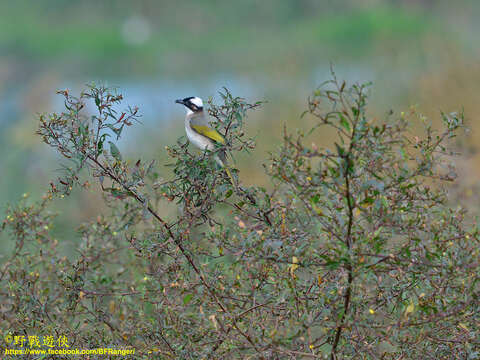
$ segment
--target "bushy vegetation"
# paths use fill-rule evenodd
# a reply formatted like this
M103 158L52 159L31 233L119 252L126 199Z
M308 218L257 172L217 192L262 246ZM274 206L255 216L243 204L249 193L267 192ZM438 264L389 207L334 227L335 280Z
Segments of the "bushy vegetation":
M264 165L272 184L271 188L232 186L223 170L215 165L210 152L193 153L184 137L166 148L171 160L167 167L161 167L152 159L124 159L115 142L138 118L138 108L118 109L123 97L111 89L92 85L77 97L63 90L65 112L40 116L39 136L62 157L63 173L40 202L32 202L28 197L9 209L1 228L16 245L0 272L1 326L4 335L33 334L40 336L65 335L76 347L90 348L110 346L136 348L135 358L190 359L297 359L301 358L336 359L414 359L479 358L479 230L461 207L449 208L443 183L454 181L456 175L448 160L454 155L449 144L463 125L463 114L442 114L444 129L437 132L425 118L412 111L373 121L367 114L367 85L348 85L338 80L334 77L313 92L304 115L312 117L317 124L310 130L293 133L285 126L283 142ZM75 256L63 257L58 252L59 240L50 236L54 217L47 208L52 201L69 196L75 188L100 187L110 211L79 227L82 240ZM244 127L248 112L262 105L250 104L224 90L221 105L209 103L209 111L227 140L224 148L232 155L251 150L255 143L246 137ZM320 148L311 141L326 128L334 129L338 135L333 148Z

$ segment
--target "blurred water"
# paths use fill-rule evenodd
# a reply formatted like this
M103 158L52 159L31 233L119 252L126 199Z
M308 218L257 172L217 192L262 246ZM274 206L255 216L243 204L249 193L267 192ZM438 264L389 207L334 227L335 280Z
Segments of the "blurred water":
M6 126L14 121L14 120L19 118L21 113L21 102L25 92L20 89L11 89L7 92L4 92L0 98L0 129Z
M268 102L272 108L284 106L286 102L293 104L304 104L307 96L322 82L331 78L331 68L329 64L318 64L309 76L296 78L282 77L253 77L241 76L231 73L219 73L204 78L199 77L189 80L179 80L162 78L134 80L116 78L103 81L105 85L117 88L119 92L123 94L125 100L115 109L121 111L130 106L138 106L141 116L141 125L133 127L124 133L119 144L128 149L137 142L139 135L146 132L162 134L162 128L170 128L173 121L183 121L184 109L175 103L176 99L191 96L198 96L206 100L211 96L216 103L222 102L219 93L225 87L235 96L241 96L252 102L260 100ZM15 124L16 119L25 118L35 123L37 109L31 108L36 105L25 106L25 99L32 96L32 90L28 85L12 87L0 97L0 126L4 131ZM81 81L61 80L47 82L47 85L37 86L34 91L43 92L47 103L43 108L48 112L60 112L64 110L63 96L55 94L58 89L69 89L71 94L77 95L86 87ZM372 65L356 63L335 65L335 70L337 77L350 83L357 82L375 81L381 78L378 70ZM388 79L407 79L411 77L407 74L391 72ZM87 108L91 113L95 113L95 107L92 101ZM32 124L31 131L36 128L36 124Z
M147 131L152 131L162 133L161 128L170 126L174 120L183 120L185 112L184 108L175 103L176 99L192 96L199 96L206 102L211 96L216 104L222 102L219 93L224 86L235 95L245 97L252 101L260 95L265 85L257 83L253 84L249 80L229 74L219 74L209 78L191 81L177 81L170 79L160 79L140 81L117 79L102 82L107 86L115 87L123 95L124 101L113 108L119 112L131 106L137 106L141 115L140 126L135 126L122 134L119 144L130 148L137 141L140 133ZM51 111L60 112L64 110L63 97L55 94L52 88L51 103ZM79 84L65 81L60 85L58 89L69 89L72 94L78 94L85 87ZM95 108L93 102L87 105L87 110L94 114ZM18 93L17 100L21 99L23 93Z

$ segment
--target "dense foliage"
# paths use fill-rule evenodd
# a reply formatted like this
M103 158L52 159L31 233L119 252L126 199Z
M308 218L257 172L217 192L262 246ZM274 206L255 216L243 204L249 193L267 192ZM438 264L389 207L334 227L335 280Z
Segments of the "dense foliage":
M479 229L461 207L449 208L443 183L455 180L448 143L463 126L463 115L443 114L444 130L435 131L426 119L412 111L378 121L367 116L367 85L348 86L334 77L312 93L305 115L315 119L316 125L307 132L285 133L283 143L265 166L273 184L270 190L254 186L232 186L224 171L216 166L210 153L192 153L184 137L166 149L171 159L169 166L161 169L153 160L125 160L115 142L138 118L138 109L117 110L122 97L112 89L92 85L77 98L64 90L65 112L41 116L38 134L63 157L63 173L40 202L32 203L27 197L10 209L1 227L17 245L0 272L0 324L5 334L65 335L77 347L135 347L135 358L190 359L295 359L299 358L360 359L404 359L479 358ZM90 188L98 184L110 211L78 229L82 239L75 256L65 257L58 253L58 241L49 234L54 218L48 209L49 202L68 196L75 187ZM225 135L227 153L248 152L255 144L243 134L247 112L262 104L250 104L224 90L222 105L208 104L218 130ZM327 127L338 133L333 149L306 144Z

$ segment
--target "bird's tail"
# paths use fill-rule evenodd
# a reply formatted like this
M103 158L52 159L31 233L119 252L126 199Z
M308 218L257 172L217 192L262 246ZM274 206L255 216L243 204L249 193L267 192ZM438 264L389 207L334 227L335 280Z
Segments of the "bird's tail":
M216 155L215 158L215 159L219 165L225 169L225 171L229 178L234 188L237 189L237 185L229 167L228 167L226 159L226 155L224 152L220 152L217 157Z
M235 189L237 188L236 183L229 168L226 165L225 167L225 171L230 179L231 182Z

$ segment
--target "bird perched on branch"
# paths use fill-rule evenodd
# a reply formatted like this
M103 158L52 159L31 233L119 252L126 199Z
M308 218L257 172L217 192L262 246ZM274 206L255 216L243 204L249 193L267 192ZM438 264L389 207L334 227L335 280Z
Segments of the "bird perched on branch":
M225 145L225 138L215 129L209 123L207 115L204 111L202 98L196 97L188 97L174 101L185 106L187 113L185 119L185 128L188 140L199 149L204 150L214 151L217 144ZM222 150L215 154L214 159L220 166L224 168L233 186L236 187L236 184L226 161L226 152Z

